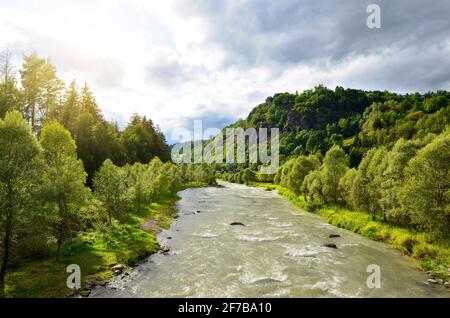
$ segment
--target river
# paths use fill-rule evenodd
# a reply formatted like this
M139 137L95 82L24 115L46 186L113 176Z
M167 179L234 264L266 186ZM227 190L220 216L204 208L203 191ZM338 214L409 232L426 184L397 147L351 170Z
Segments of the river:
M90 296L99 297L448 297L448 293L443 286L425 286L421 283L427 279L426 275L417 269L418 263L413 259L402 255L387 244L372 241L354 233L329 225L320 217L293 207L286 199L273 191L222 182L220 187L189 189L179 193L181 199L177 204L179 216L170 229L159 235L160 244L170 247L168 255L156 254L130 272L128 276L117 277L105 288L97 288ZM366 281L369 275L366 268L373 263L381 267L381 288L368 289ZM338 249L323 247L328 243L335 243ZM234 222L241 222L246 226L230 226ZM329 234L338 234L342 237L330 239Z

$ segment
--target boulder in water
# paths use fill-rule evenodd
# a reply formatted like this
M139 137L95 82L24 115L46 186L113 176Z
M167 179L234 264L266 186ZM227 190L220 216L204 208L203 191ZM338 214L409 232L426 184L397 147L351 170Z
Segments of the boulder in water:
M229 224L231 225L229 226L244 226L246 225L240 222L233 222Z
M91 292L90 290L84 290L80 292L80 296L85 298L89 297L89 296Z
M341 235L335 234L331 234L330 233L329 238L337 238L341 237Z
M332 243L328 243L323 245L325 247L336 249L338 248L336 244Z
M112 265L111 269L113 272L118 271L123 271L125 269L125 265L121 264L117 264L113 266Z
M166 246L161 246L160 249L160 253L167 255L170 251L170 248Z

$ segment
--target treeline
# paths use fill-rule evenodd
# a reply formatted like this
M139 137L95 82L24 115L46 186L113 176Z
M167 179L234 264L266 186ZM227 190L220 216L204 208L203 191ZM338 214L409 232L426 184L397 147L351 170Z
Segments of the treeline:
M429 133L440 134L450 122L450 93L445 91L432 92L424 94L417 93L407 94L398 94L385 91L368 91L336 87L335 91L322 86L318 86L313 89L298 93L281 93L267 98L265 102L254 108L247 119L236 122L232 127L253 127L280 128L280 153L283 161L292 156L315 154L319 152L323 155L334 145L340 145L349 156L351 167L357 167L365 153L372 147L384 146L391 148L398 139L402 138L406 139L421 138Z
M390 224L410 229L429 232L441 238L448 238L450 234L450 174L450 128L438 136L431 134L419 139L409 140L401 139L397 141L391 151L384 147L373 148L368 151L357 168L349 168L349 159L340 146L333 146L322 159L317 155L301 156L288 160L279 170L275 178L275 183L287 188L297 195L302 195L306 201L311 202L311 210L315 205L323 203L335 205L344 205L353 210L365 211L371 215L374 220L378 217Z
M74 139L77 146L77 155L81 159L88 174L88 181L90 185L94 174L106 159L111 159L116 165L132 164L136 162L149 163L153 158L158 157L164 162L170 160L170 150L160 129L148 118L134 114L124 131L120 131L116 123L107 122L103 116L92 92L86 83L80 89L74 79L68 86L58 78L56 70L50 59L42 59L35 53L24 57L22 66L17 73L12 63L10 54L6 52L2 56L0 63L0 118L4 117L7 112L15 110L21 112L31 126L33 132L38 134L46 123L56 120L69 130Z
M84 169L83 163L77 156L77 146L69 131L55 120L44 123L40 130L39 139L32 131L31 127L18 111L7 112L4 120L0 118L0 234L2 234L2 244L0 250L2 257L0 276L0 294L4 295L5 276L10 262L16 263L20 260L47 257L53 253L58 261L64 243L83 231L94 229L96 224L101 223L110 225L116 220L120 222L133 210L140 210L146 203L157 202L163 196L174 195L181 184L192 181L215 184L213 169L207 166L197 165L186 165L178 166L169 162L163 163L158 157L154 157L149 164L137 163L120 167L113 164L108 158L95 174L93 180L93 191L85 185L87 174Z
M322 204L345 206L353 210L365 211L373 217L393 225L413 230L426 231L447 239L450 235L450 135L449 131L450 119L450 93L443 91L425 94L414 93L404 95L386 92L354 90L337 87L334 91L318 85L315 89L296 94L284 93L270 97L251 112L247 119L238 121L233 127L277 127L281 129L280 149L282 164L275 176L259 174L260 165L246 164L219 166L217 177L236 183L273 182L287 188L296 195L303 196L312 211Z

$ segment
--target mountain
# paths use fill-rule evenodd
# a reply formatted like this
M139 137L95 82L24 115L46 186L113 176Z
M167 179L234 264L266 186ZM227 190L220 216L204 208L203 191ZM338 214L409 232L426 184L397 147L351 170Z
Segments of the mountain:
M267 98L265 102L255 107L250 113L246 119L237 121L231 127L280 128L280 153L283 159L291 156L304 155L315 153L325 154L333 145L340 145L351 157L351 166L357 166L363 155L368 149L382 145L390 147L400 138L410 139L430 133L440 134L450 122L450 93L446 91L431 92L424 94L417 93L401 94L385 91L368 91L338 87L334 91L321 85L301 93L279 93Z

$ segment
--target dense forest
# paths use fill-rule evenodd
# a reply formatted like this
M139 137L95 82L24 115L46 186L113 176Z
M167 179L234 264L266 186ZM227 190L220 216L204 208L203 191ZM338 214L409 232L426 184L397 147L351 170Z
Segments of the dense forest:
M236 122L232 127L279 127L281 131L280 152L283 163L275 176L259 175L257 165L221 165L218 177L238 183L248 183L253 181L274 182L303 197L313 209L318 204L342 205L354 210L366 211L374 218L381 216L385 222L406 228L431 232L442 239L450 236L450 129L450 93L445 91L423 94L416 93L403 95L387 92L355 90L338 87L333 91L321 85L314 89L298 94L283 93L267 98L266 102L254 108L247 119Z
M151 119L134 114L123 131L119 131L117 124L108 122L104 118L96 101L95 97L87 84L79 87L75 80L67 85L57 77L57 71L51 60L41 58L35 53L24 57L22 67L16 72L16 67L12 65L10 53L6 52L2 56L0 67L0 117L3 118L7 112L15 110L20 112L29 123L33 132L39 134L44 125L52 120L56 120L70 132L76 143L78 156L82 161L85 169L88 174L88 182L91 183L93 175L106 159L111 159L116 165L132 164L136 162L142 162L147 163L155 157L159 157L164 162L170 159L170 152L164 136L157 125L153 123Z
M106 240L107 234L111 234L105 244L118 255L115 241L136 240L122 248L128 253L147 255L151 250L154 237L129 225L131 214L141 215L146 208L149 212L152 203L159 202L165 197L173 197L183 184L194 182L198 184L215 184L213 168L203 165L175 165L169 162L170 153L163 134L151 119L135 114L122 132L116 124L107 122L103 117L92 92L86 84L79 90L75 81L66 86L56 75L56 70L49 60L41 59L35 54L24 57L18 80L10 61L10 55L5 53L1 62L0 96L0 229L1 241L0 296L5 296L5 281L8 269L35 260L53 258L58 262L67 242L82 240L86 233L98 240ZM27 273L27 279L32 279L33 273ZM122 256L122 259L129 260L131 256Z

